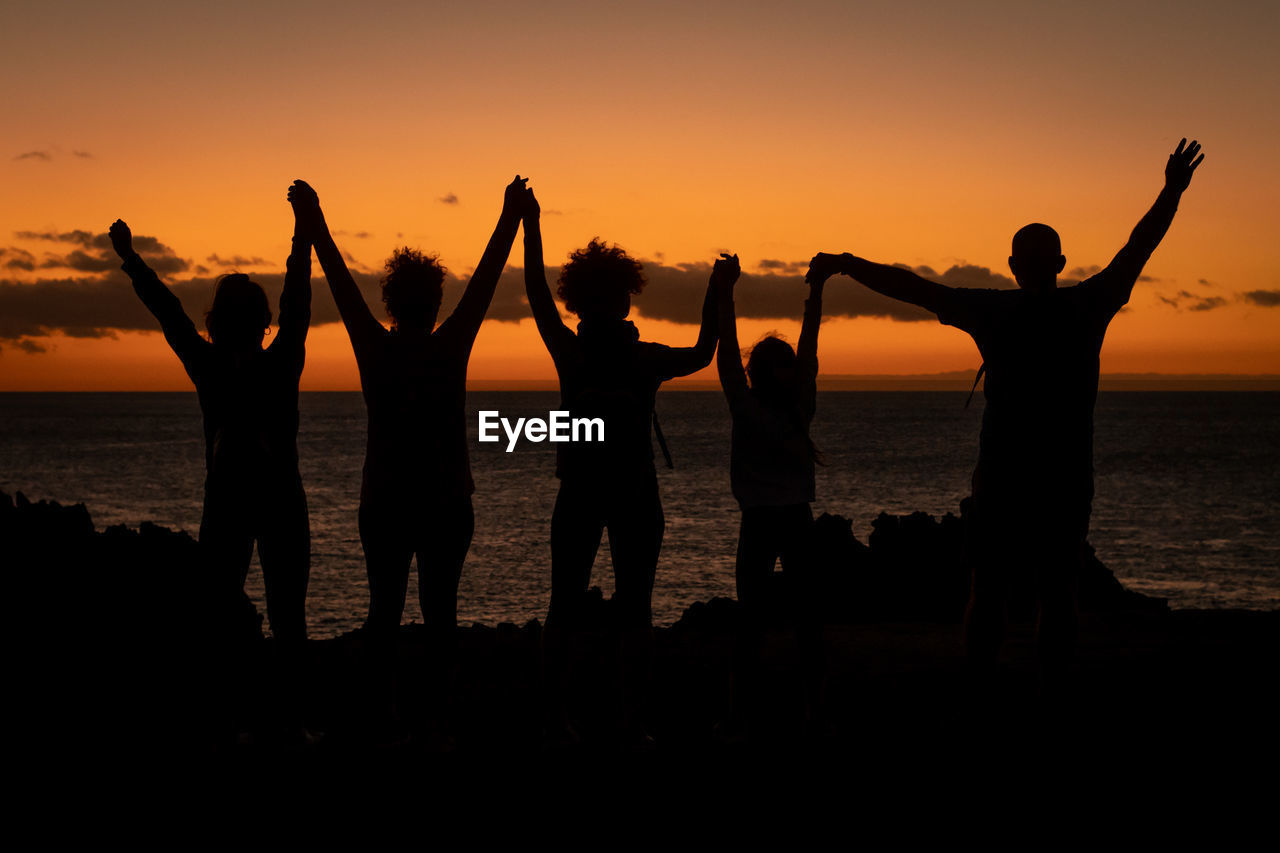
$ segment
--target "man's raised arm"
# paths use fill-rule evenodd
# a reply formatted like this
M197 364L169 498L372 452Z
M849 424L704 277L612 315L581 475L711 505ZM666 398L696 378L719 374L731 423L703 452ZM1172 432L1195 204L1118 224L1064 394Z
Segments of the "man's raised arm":
M820 253L811 260L810 274L825 278L836 272L849 276L872 290L894 299L916 305L938 314L943 307L950 288L923 278L907 269L873 262L845 253L841 255Z
M1165 184L1153 205L1134 228L1128 241L1098 278L1105 283L1116 310L1128 301L1134 284L1148 260L1167 232L1176 213L1181 196L1188 187L1195 170L1204 158L1200 144L1194 140L1187 146L1185 137L1169 157L1165 169Z

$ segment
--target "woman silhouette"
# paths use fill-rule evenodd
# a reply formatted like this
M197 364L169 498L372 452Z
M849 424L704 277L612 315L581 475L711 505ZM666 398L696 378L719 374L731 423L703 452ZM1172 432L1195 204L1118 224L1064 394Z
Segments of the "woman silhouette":
M410 563L417 556L421 611L436 648L447 662L456 624L457 591L463 564L473 536L474 521L465 414L466 371L472 347L493 296L520 222L521 195L526 180L517 176L506 189L502 214L482 257L452 315L436 326L446 271L435 258L404 247L387 260L381 295L392 325L389 331L373 316L329 231L314 190L299 180L292 189L355 352L368 414L368 434L359 512L359 526L371 591L367 626L375 640L391 655L405 604ZM450 663L442 665L436 697L444 696Z
M310 562L310 533L306 500L297 465L298 389L310 317L310 242L301 230L295 206L295 229L281 296L278 330L269 347L262 346L272 315L263 288L243 273L224 274L218 281L206 320L207 340L199 334L177 298L133 249L131 230L119 219L109 229L110 239L140 299L160 323L167 342L179 358L198 392L205 438L206 481L199 542L213 564L236 591L243 588L256 540L263 574L269 625L289 683L296 679L306 637L305 604Z
M641 341L635 325L627 320L631 297L645 286L641 265L618 247L595 241L571 254L561 273L558 292L568 310L580 317L576 334L563 323L546 281L539 221L541 210L531 190L525 192L524 224L526 293L538 330L556 366L561 390L561 407L574 418L601 418L604 423L604 441L558 444L556 473L561 482L551 522L552 590L544 642L553 704L551 725L559 729L557 736L576 740L563 708L564 641L580 629L592 567L604 531L607 527L615 577L614 607L620 631L626 736L643 745L651 741L639 717L651 646L651 597L665 524L650 439L656 391L663 381L695 372L711 362L716 344L714 301L709 287L704 301L700 334L694 347L677 348Z
M801 615L801 645L812 676L819 649L812 617L807 553L813 520L810 504L814 500L816 451L808 433L816 408L817 345L825 276L811 274L797 350L776 336L766 336L753 347L744 371L738 346L733 290L740 273L738 256L722 255L712 269L717 292L720 343L717 356L718 373L732 416L730 475L732 490L742 512L735 573L738 599L744 609L746 630L742 631L736 648L730 722L735 728L745 725L744 711L758 682L759 655L769 608L769 581L779 559ZM813 697L807 695L806 712L812 712ZM732 729L722 729L719 734L733 736ZM807 693L815 686L806 679Z

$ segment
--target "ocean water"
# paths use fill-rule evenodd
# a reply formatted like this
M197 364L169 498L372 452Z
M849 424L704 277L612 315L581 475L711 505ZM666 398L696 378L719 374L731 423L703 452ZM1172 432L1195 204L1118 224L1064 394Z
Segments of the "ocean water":
M1168 599L1173 607L1280 609L1280 392L1101 392L1096 411L1096 493L1090 538L1101 558L1130 588ZM198 531L204 471L199 409L194 393L0 393L0 490L88 506L98 528L146 520L193 533ZM816 511L848 516L864 542L878 513L957 512L975 462L982 407L980 395L964 410L965 392L821 392L812 433L828 464L818 469ZM543 416L559 402L555 392L472 392L468 399L477 528L460 587L459 622L517 621L544 617L550 586L549 521L557 487L553 444L520 442L514 452L475 441L477 409L497 409L505 418ZM674 470L658 467L667 525L654 596L655 622L672 623L691 602L734 592L733 569L739 514L728 485L729 416L719 391L662 391L656 407L675 462ZM331 636L360 625L367 605L367 584L356 519L366 422L359 393L303 393L298 451L311 517L313 554L308 609L312 636ZM595 564L592 581L611 593L612 577L606 537ZM419 618L416 577L411 582L406 621ZM262 605L261 575L255 558L249 592Z

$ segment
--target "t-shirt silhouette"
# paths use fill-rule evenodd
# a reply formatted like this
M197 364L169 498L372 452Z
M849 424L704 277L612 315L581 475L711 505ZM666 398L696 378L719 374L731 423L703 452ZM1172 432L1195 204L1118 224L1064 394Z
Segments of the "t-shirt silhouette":
M940 321L970 333L984 359L986 400L974 486L974 497L1008 504L1042 501L1087 505L1092 496L1093 411L1098 390L1099 356L1107 326L1127 300L1134 281L1123 275L1106 270L1077 285L1043 291L949 288L936 310Z

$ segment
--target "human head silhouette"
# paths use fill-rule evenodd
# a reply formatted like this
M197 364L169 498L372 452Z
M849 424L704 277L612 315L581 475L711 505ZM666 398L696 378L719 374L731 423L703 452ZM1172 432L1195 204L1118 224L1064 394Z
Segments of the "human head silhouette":
M594 237L587 246L571 253L569 261L564 265L559 279L558 294L568 310L583 319L623 319L630 313L630 295L640 293L646 282L641 263L631 257L616 244L611 246Z
M386 275L382 280L382 299L395 330L414 332L429 332L434 328L442 299L444 278L447 272L436 256L405 247L395 251L385 264Z
M261 286L242 273L230 273L222 276L217 280L212 304L205 316L206 327L215 346L233 349L249 349L260 348L267 328L270 324L272 315L265 292Z
M1012 253L1009 259L1009 266L1019 287L1031 290L1051 289L1056 286L1057 275L1064 269L1066 260L1061 251L1061 243L1058 233L1049 226L1039 223L1031 223L1018 230L1012 239Z
M767 401L777 401L790 398L795 386L797 356L790 344L773 334L768 334L754 345L748 358L746 370L752 392L758 397Z

